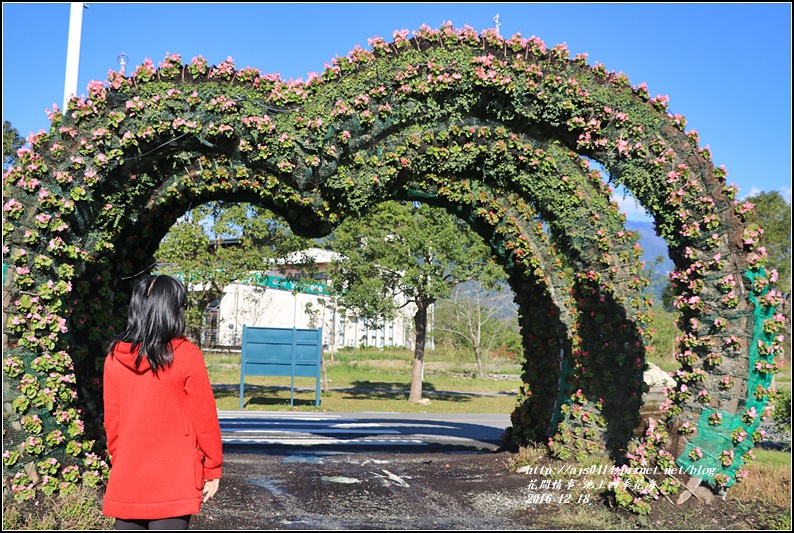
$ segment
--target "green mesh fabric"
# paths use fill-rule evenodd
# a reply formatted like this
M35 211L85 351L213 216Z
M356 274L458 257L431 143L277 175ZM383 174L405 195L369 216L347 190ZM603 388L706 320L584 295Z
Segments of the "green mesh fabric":
M749 298L755 306L753 336L749 349L750 361L744 412L735 414L704 408L697 423L697 435L692 438L683 452L676 460L677 464L687 472L706 481L713 486L718 484L714 475L722 474L728 476L729 480L725 486L730 487L735 483L737 471L746 463L742 457L754 447L753 436L761 422L761 415L766 407L768 397L755 394L757 390L770 388L773 374L760 372L756 368L756 363L772 363L771 356L760 355L758 346L759 342L770 344L774 336L764 331L764 321L772 317L775 309L760 304L755 294L751 292ZM748 270L745 274L752 282L758 277L766 277L762 268L758 273ZM765 288L758 296L769 293L769 288Z

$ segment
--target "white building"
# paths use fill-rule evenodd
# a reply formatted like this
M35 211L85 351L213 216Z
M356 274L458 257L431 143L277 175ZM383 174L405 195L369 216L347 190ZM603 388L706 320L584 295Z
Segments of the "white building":
M335 351L342 347L400 347L413 348L413 317L416 307L412 302L400 309L397 317L378 329L368 328L364 317L355 316L349 311L338 309L334 298L330 293L326 284L328 266L337 257L335 253L317 248L313 248L279 262L267 272L253 272L249 279L233 283L225 288L223 298L208 310L204 343L225 346L239 346L242 338L243 325L256 327L311 328L323 327L325 350ZM308 256L313 261L316 274L315 281L308 283L296 283L294 275L299 271L294 265L305 263L301 257Z

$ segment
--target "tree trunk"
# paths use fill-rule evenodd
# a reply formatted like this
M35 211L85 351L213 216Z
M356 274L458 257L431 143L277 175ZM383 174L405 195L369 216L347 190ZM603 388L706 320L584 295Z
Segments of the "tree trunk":
M197 325L191 324L190 325L186 324L185 330L184 334L201 350L203 350L203 345L202 341L201 336L203 329L201 324Z
M414 402L419 402L422 398L422 384L427 321L427 310L428 304L423 298L417 298L417 311L414 317L415 331L415 351L413 365L413 370L409 401Z
M483 322L482 313L482 307L479 293L478 295L477 305L475 311L477 320L476 325L476 332L474 338L474 349L478 372L478 376L481 380L485 378L485 367L483 359L482 340L482 326Z
M477 366L478 372L478 376L481 380L485 378L485 366L483 360L481 347L477 344L475 344L474 349Z

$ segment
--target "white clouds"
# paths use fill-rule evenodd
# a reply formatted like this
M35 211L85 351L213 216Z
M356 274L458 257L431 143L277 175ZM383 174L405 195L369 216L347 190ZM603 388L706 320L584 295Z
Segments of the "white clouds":
M651 216L634 198L628 196L624 198L622 196L613 198L620 208L620 212L625 213L627 217L627 220L638 221L648 221L653 220Z
M625 187L619 185L614 188L612 195L612 200L618 204L620 212L625 213L628 220L635 221L649 221L653 220L652 216L646 211L628 191Z
M791 203L791 186L781 186L773 190L780 194L788 203ZM772 192L770 191L766 191L753 185L747 193L743 194L740 193L739 199L742 200L746 199L748 197L755 196L761 193L766 192Z

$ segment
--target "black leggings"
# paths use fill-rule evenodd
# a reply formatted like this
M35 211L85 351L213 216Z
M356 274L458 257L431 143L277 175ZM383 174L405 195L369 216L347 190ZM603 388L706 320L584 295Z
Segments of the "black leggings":
M117 518L115 522L115 530L187 530L191 515L184 516L171 518L151 520L127 520Z

